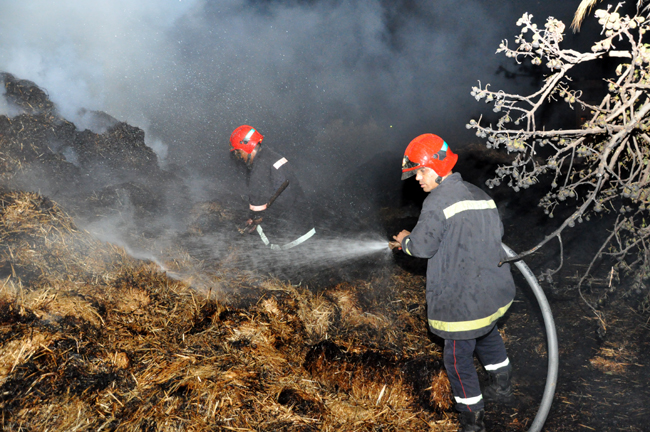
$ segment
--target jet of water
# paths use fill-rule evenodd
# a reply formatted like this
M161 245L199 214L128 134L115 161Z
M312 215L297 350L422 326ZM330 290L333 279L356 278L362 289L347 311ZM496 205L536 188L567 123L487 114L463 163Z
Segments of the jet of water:
M376 255L380 257L389 257L391 252L387 240L381 239L376 236L363 237L327 238L315 237L293 249L275 251L258 248L238 251L228 265L250 269L267 269L282 266L296 269L307 268L324 268L348 263L352 261Z

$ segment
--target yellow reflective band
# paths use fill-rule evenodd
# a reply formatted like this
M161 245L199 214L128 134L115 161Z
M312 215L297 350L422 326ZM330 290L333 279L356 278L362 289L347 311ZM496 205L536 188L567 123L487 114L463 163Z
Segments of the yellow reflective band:
M408 247L409 241L410 243L410 237L409 240L408 238L404 244L404 252L411 256L413 256L412 255Z
M486 200L476 201L468 200L458 202L446 208L443 212L447 220L448 219L457 214L464 211L469 210L495 209L497 204L492 200Z
M243 144L247 144L250 140L251 139L253 134L255 133L255 129L253 128L251 128L251 129L244 138L243 142L245 143Z
M305 234L297 239L291 242L281 246L281 245L272 244L262 229L261 225L256 226L256 230L264 244L269 247L273 250L287 250L292 248L306 241L316 234L315 228L313 228Z
M511 302L497 310L495 313L487 317L475 320L454 322L448 322L433 320L428 320L429 325L433 328L441 331L450 332L457 332L477 330L488 326L504 315L513 302Z

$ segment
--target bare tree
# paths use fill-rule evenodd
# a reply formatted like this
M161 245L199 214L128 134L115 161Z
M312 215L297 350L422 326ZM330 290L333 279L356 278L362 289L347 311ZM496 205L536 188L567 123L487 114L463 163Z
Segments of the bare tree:
M580 288L587 279L596 261L605 255L613 257L616 263L611 272L633 274L633 291L644 293L643 310L650 311L650 299L646 283L650 273L650 152L650 45L642 41L650 26L641 12L632 17L619 14L620 5L594 11L602 28L601 37L593 45L590 52L579 52L562 46L565 24L551 16L541 28L533 23L531 14L524 14L516 23L522 28L512 47L505 39L497 50L520 63L529 62L548 71L540 89L529 95L512 94L502 90L494 91L487 85L473 87L471 94L479 101L490 103L496 116L494 125L481 118L470 121L466 128L476 130L476 135L485 139L488 148L503 149L514 156L509 164L499 166L487 185L493 187L505 183L517 193L537 183L548 184L550 189L538 204L549 217L553 217L559 206L575 205L575 209L556 230L531 249L519 255L518 260L532 253L552 239L557 238L561 245L563 231L604 212L615 215L611 233L578 282L579 292L604 324L601 313L585 298ZM606 95L599 103L589 103L581 90L576 89L569 74L576 66L606 58L614 63L611 76L603 78ZM571 109L580 108L589 114L583 124L571 129L547 129L541 122L541 108L550 102L567 104ZM550 279L559 269L544 271L543 278Z

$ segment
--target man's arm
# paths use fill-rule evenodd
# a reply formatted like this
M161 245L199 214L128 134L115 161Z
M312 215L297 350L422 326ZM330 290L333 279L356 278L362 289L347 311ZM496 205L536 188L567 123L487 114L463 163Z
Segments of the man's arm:
M434 211L422 212L415 227L412 232L404 230L394 237L397 241L399 238L403 251L409 255L424 258L430 258L434 256L438 249L441 241L444 228L442 215Z
M289 185L289 181L287 178L282 184L276 191L267 204L267 208L271 206L273 203L288 186Z

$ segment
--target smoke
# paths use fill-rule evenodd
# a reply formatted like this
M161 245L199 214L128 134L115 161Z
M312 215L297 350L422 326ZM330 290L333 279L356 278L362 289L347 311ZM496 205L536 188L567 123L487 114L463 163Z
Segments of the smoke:
M413 135L433 130L447 136L459 134L447 125L462 125L468 115L461 101L469 99L470 72L486 68L496 70L498 62L490 55L496 45L495 35L498 21L479 1L460 8L449 2L424 3L365 1L355 2L322 1L316 2L235 2L204 4L202 17L193 16L179 20L172 33L179 49L173 77L174 86L161 94L161 104L153 103L146 109L153 114L152 127L158 133L189 145L192 151L179 155L177 146L170 146L170 156L190 158L197 154L206 155L205 163L218 165L222 160L218 152L226 147L229 131L241 123L250 123L264 134L266 142L300 162L315 188L331 187L330 179L349 175L350 171L378 153L391 149L398 153Z
M158 2L152 1L130 2L125 0L92 2L92 6L81 0L73 0L57 4L43 0L30 0L23 2L3 1L0 19L0 38L2 42L0 68L22 78L31 80L46 89L64 117L74 120L80 108L93 109L107 109L106 102L118 91L122 100L128 95L129 74L141 69L147 80L153 77L144 70L149 59L164 57L165 47L160 35L166 32L177 18L186 14L194 2Z
M80 0L54 3L43 0L28 0L20 2L3 1L0 17L0 69L45 87L65 118L81 122L79 109L101 110L131 124L145 128L148 142L156 143L169 160L203 168L218 167L226 163L225 149L230 131L239 124L249 123L261 130L269 144L297 159L310 175L307 183L316 190L325 186L324 179L346 175L350 168L385 150L399 153L413 136L434 131L458 146L467 142L462 126L471 115L469 89L478 80L501 79L492 75L503 59L492 55L501 38L512 37L515 17L531 9L517 2L500 2L498 8L478 1L467 2L439 1L435 2L363 0L354 2L337 0L303 1L232 0L215 2L197 0L132 2L125 0L86 2Z
M155 151L161 165L179 167L189 174L195 198L208 199L220 193L240 194L243 175L232 167L227 151L230 132L240 124L253 124L265 137L264 143L289 158L308 193L318 197L331 192L353 203L360 194L371 196L379 193L377 180L393 182L399 188L399 167L403 150L412 137L428 132L440 134L456 149L474 140L463 126L480 108L468 93L479 79L501 89L506 78L495 73L506 60L493 54L502 38L512 39L517 29L513 22L524 12L533 12L542 22L549 13L569 23L574 7L561 0L525 3L511 0L494 3L478 1L347 0L114 0L53 2L44 0L0 1L0 70L32 81L47 91L61 114L81 128L101 133L107 125L93 123L87 113L99 110L146 131L146 143ZM0 114L12 114L9 106L0 92ZM76 154L68 152L66 159L76 164ZM522 87L529 83L522 80L508 84Z

